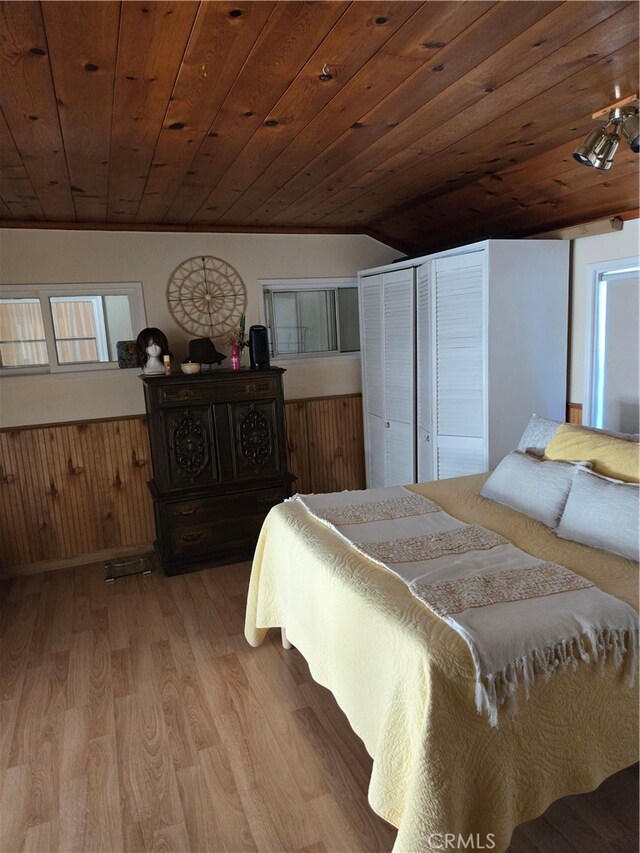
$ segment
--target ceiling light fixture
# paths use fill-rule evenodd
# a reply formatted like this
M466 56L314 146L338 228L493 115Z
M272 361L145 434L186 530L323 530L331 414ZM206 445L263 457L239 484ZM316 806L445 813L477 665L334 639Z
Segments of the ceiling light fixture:
M616 106L610 110L607 123L600 128L589 133L583 143L577 147L572 156L581 164L601 170L607 170L611 168L614 156L619 146L621 134L634 152L638 154L640 136L638 108L630 106Z
M640 120L638 110L632 111L627 108L621 111L629 113L620 121L620 130L634 153L639 153L640 148L639 144L640 140Z

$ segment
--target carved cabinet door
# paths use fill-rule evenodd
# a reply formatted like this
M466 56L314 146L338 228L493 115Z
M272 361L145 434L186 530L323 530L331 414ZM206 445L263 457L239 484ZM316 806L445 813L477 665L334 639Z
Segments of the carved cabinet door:
M215 434L212 423L211 408L203 407L163 411L164 436L167 454L167 463L168 489L174 489L217 482L219 478L215 440Z
M276 405L274 400L245 403L229 403L232 438L232 455L236 478L246 479L273 475L280 472L280 449L278 445L278 433L276 427Z

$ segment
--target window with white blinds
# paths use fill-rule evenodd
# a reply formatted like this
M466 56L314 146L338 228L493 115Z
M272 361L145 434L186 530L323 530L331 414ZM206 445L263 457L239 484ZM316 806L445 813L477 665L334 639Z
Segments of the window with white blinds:
M264 319L268 330L271 354L279 358L291 358L347 355L360 352L361 347L358 314L358 292L355 279L296 279L292 280L260 280L263 298Z

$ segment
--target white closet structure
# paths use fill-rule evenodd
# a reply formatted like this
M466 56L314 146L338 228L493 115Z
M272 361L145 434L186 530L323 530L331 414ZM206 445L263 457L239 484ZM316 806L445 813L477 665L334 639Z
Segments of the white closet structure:
M566 408L569 250L568 242L552 240L491 240L359 273L360 318L367 486L373 488L467 475L491 469L515 447L532 413L564 421Z

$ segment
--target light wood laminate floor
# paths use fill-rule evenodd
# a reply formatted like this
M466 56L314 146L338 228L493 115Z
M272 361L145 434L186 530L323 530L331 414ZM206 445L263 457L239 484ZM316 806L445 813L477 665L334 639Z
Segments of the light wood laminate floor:
M396 831L372 812L365 799L372 762L328 691L314 683L299 652L282 650L276 631L258 650L247 646L242 633L249 568L248 563L171 578L160 574L124 578L106 586L101 564L3 582L0 715L0 772L2 780L0 846L2 853L17 851L255 851L390 851ZM511 848L514 853L576 851L592 853L637 851L637 767L614 776L592 794L567 798L516 831Z

